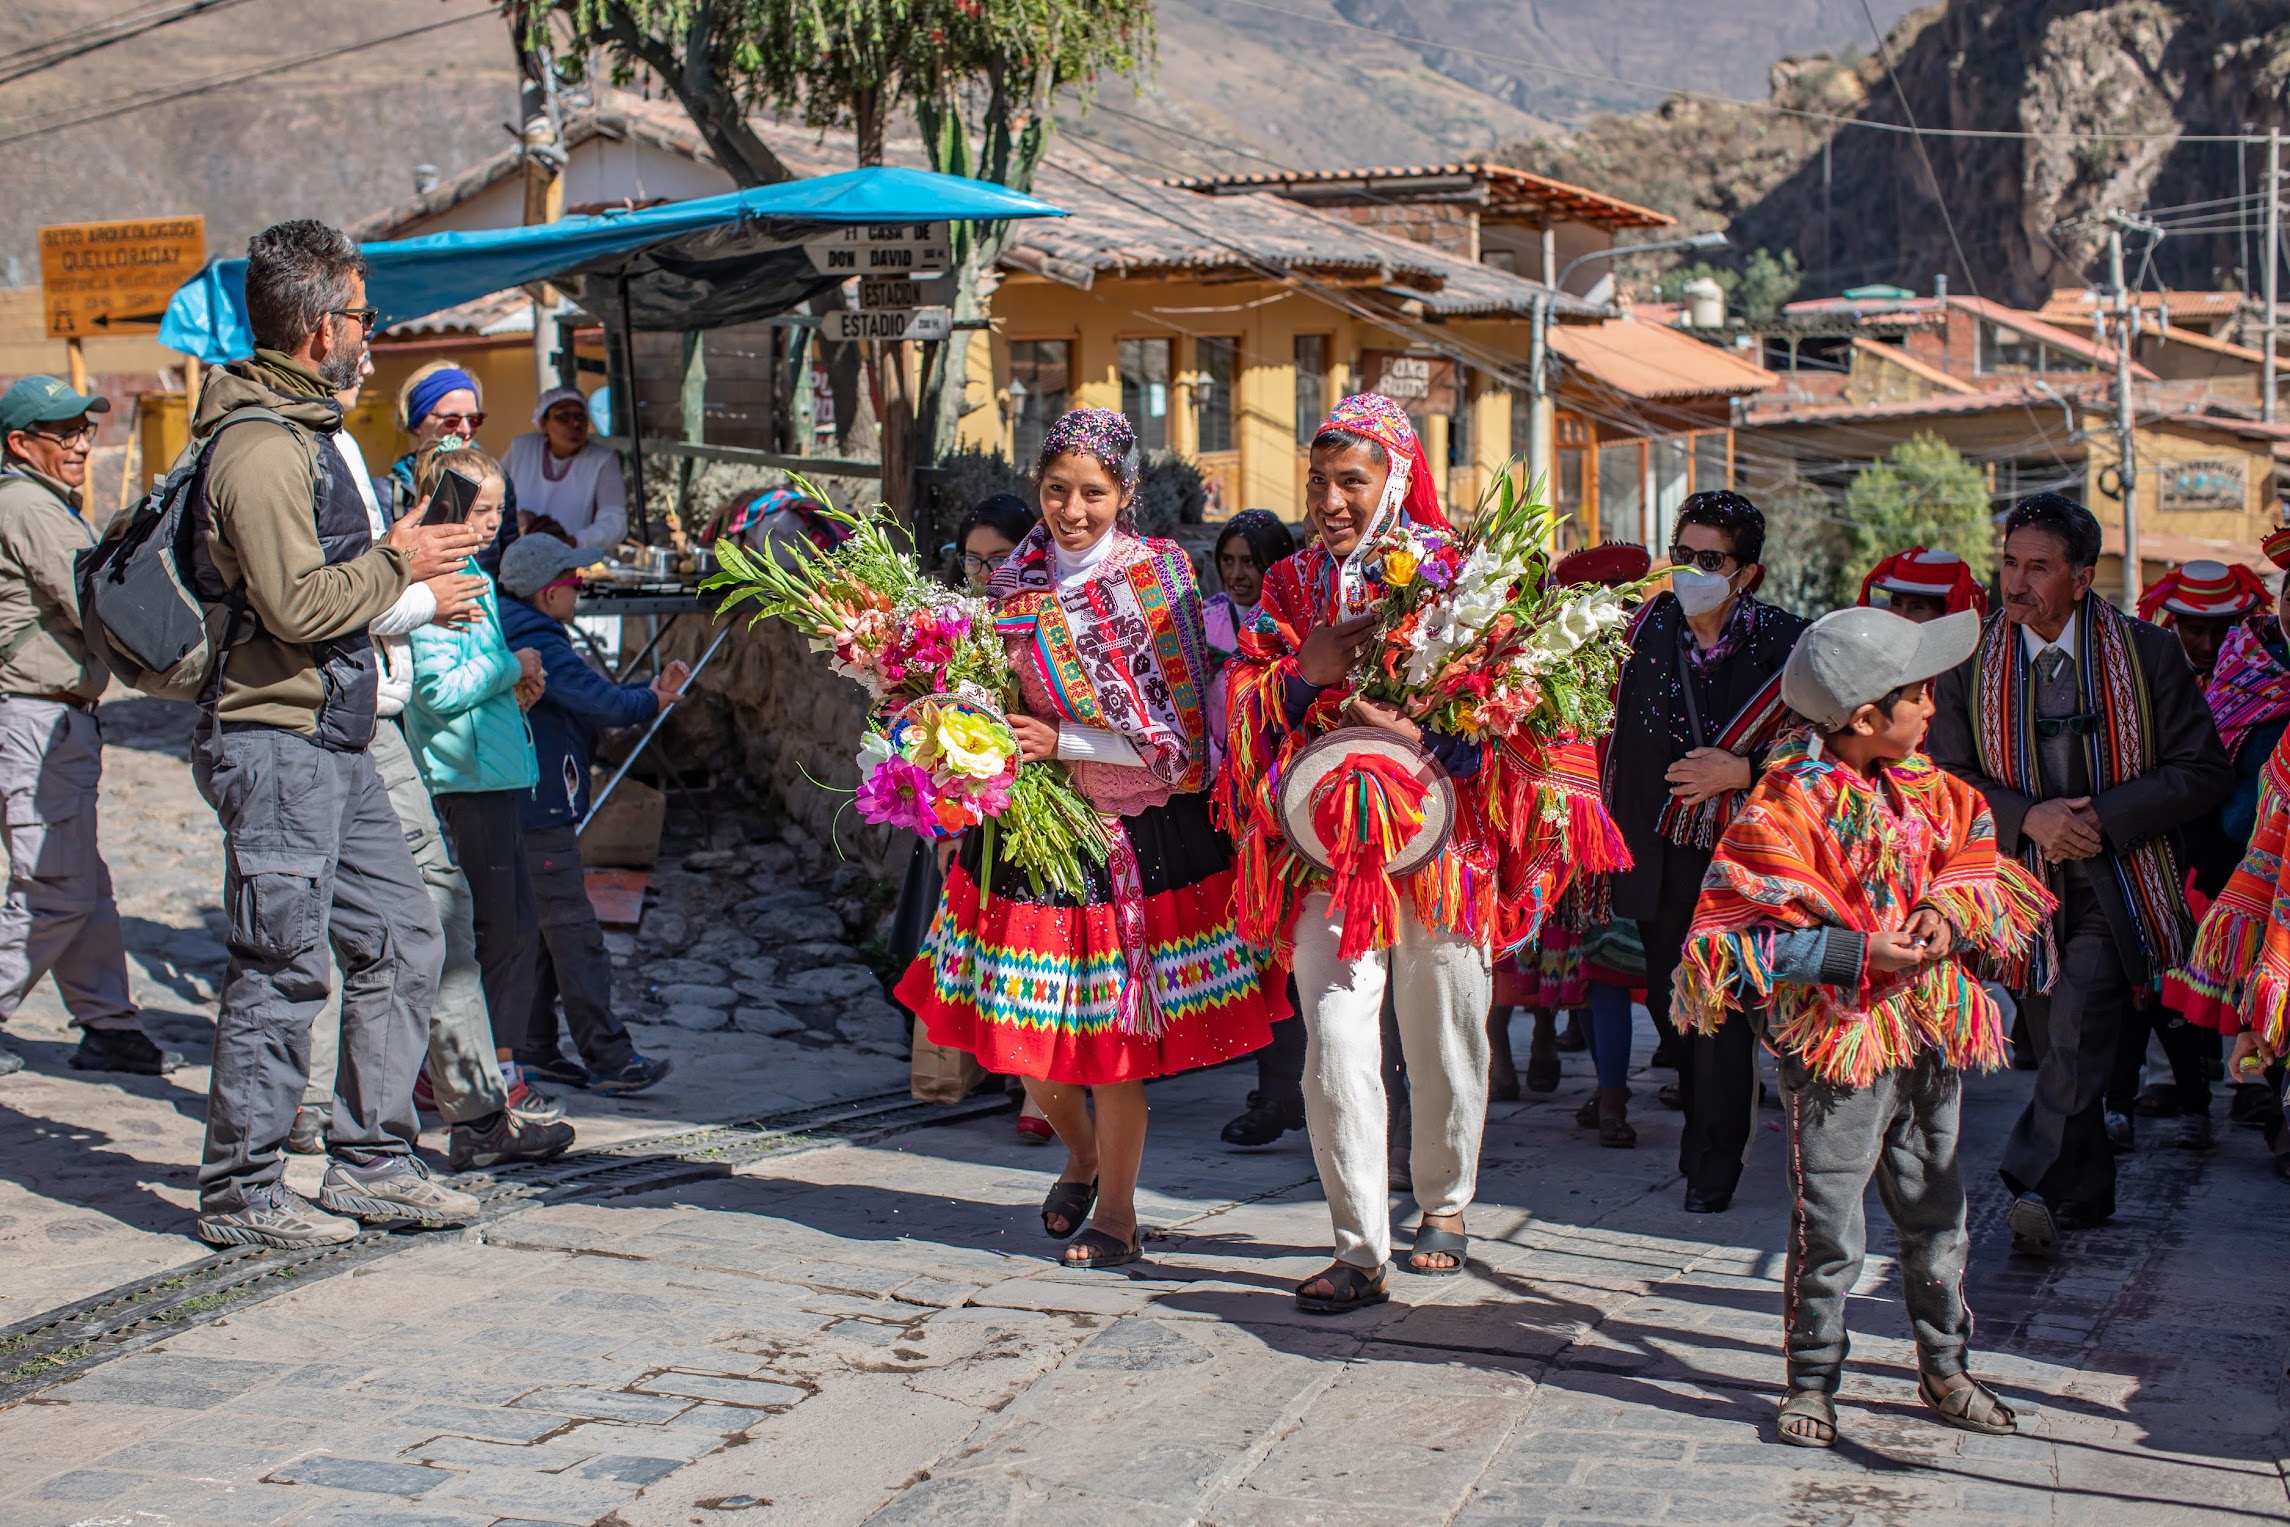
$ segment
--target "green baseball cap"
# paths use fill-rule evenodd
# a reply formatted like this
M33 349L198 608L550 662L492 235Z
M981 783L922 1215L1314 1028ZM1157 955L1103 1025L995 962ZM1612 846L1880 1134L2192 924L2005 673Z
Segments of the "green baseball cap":
M99 394L83 395L76 392L62 379L46 375L32 375L22 378L0 395L0 438L37 424L59 422L78 418L83 414L109 412L111 405L109 399Z

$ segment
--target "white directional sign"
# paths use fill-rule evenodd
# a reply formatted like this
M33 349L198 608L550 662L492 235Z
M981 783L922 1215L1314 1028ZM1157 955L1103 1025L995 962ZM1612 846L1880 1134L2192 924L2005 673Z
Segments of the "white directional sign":
M805 247L814 268L823 274L901 277L948 270L952 266L951 247L947 225L941 221L927 224L858 225L840 228L806 242Z
M952 333L952 311L945 307L922 307L909 309L838 311L826 315L823 331L827 338L842 341L944 340Z
M893 310L949 305L954 298L952 279L917 280L900 278L862 277L858 284L858 307L863 310Z

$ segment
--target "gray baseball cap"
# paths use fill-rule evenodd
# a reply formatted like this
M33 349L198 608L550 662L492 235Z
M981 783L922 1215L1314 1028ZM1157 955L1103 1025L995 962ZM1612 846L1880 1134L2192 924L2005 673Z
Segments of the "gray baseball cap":
M603 553L569 546L551 534L540 533L521 536L502 553L497 579L502 589L517 598L528 598L564 574L602 559Z
M1982 626L1979 613L1968 610L1920 624L1882 609L1857 607L1834 612L1814 622L1800 637L1783 670L1782 697L1791 708L1826 733L1841 729L1859 707L1875 702L1898 687L1932 678L1968 659L1978 642Z

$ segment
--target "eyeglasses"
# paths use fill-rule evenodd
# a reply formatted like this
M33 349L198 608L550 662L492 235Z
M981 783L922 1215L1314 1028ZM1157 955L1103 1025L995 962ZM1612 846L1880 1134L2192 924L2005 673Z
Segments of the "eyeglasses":
M441 427L443 433L468 437L485 422L487 415L481 411L462 414L453 414L433 412L425 417L424 423L435 423Z
M61 428L35 426L31 432L66 445L85 439L91 441L97 436L99 425L94 419L86 419L75 425Z
M1705 574L1716 574L1722 571L1726 564L1736 560L1732 553L1711 549L1695 550L1682 545L1673 545L1669 553L1669 559L1675 565L1692 567Z
M327 316L340 316L355 319L364 331L371 333L378 318L378 308L371 306L364 306L356 308L329 310Z
M962 558L962 566L966 577L981 581L989 579L1008 559L1010 552L982 555L965 553Z

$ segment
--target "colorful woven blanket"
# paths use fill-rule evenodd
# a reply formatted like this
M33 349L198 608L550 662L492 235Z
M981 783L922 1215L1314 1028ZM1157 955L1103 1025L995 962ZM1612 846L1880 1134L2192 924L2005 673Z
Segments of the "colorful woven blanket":
M1871 777L1823 755L1802 735L1782 743L1719 843L1707 874L1676 977L1672 1019L1681 1031L1715 1032L1729 1007L1769 1011L1768 1042L1830 1081L1859 1087L1937 1045L1952 1066L1993 1069L2004 1058L2000 1016L1993 999L1965 967L1975 953L2007 959L2022 956L2056 903L2024 868L1997 853L1992 819L1979 793L1917 753ZM1934 907L1957 929L1957 951L1913 973L1864 972L1857 989L1779 982L1772 975L1772 940L1776 932L1830 926L1870 933L1902 929L1920 904Z
M2230 1034L2253 1028L2276 1050L2283 1049L2289 1028L2284 1010L2290 1003L2290 884L2285 884L2285 854L2290 851L2290 735L2283 736L2265 764L2254 836L2237 868L2205 914L2184 964L2165 976L2163 1003L2192 1022Z
M2235 625L2223 642L2205 695L2230 760L2236 757L2254 729L2290 715L2290 672L2268 650L2264 634L2278 622L2273 611L2265 611Z

